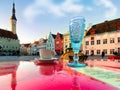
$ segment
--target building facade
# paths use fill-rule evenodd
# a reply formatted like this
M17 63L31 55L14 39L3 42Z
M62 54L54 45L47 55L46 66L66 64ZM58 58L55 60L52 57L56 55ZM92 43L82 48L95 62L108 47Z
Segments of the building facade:
M63 34L63 46L64 54L66 52L67 48L70 48L70 42L71 44L70 39L70 32L66 32L68 33Z
M63 54L63 35L59 33L57 33L55 40L55 51L57 55L59 55Z
M20 47L20 55L30 55L29 50L29 46L30 48L31 43L26 43L28 44L21 44Z
M89 55L91 55L93 53L95 55L101 55L102 51L104 51L106 55L113 55L114 52L116 52L120 53L120 19L114 19L116 20L106 21L104 22L99 24L93 25L87 33L84 39L83 50Z
M13 2L12 15L10 19L11 24L10 22L11 26L11 31L6 30L4 29L0 29L0 55L19 55L20 49L20 45L18 37L16 33L16 24L17 20L15 14L15 5Z
M47 39L41 38L39 41L39 47L38 45L39 50L42 49L46 49L46 43Z
M46 49L52 50L55 51L55 47L54 42L55 44L55 39L56 35L51 33L50 31L46 44Z

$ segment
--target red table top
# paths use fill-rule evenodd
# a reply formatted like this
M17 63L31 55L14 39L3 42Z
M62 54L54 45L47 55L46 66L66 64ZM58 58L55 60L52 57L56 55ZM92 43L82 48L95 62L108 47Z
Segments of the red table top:
M37 64L32 61L23 61L17 62L18 61L14 62L0 62L0 90L117 90L119 89L112 86L108 84L95 79L80 73L74 71L64 63L59 62L56 64L50 64L44 65L46 64L41 65Z
M108 56L108 59L113 60L120 59L120 56Z

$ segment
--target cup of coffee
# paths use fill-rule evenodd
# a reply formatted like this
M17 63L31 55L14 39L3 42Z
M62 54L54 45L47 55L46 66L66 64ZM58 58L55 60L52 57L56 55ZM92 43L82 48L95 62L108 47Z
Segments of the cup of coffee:
M47 49L40 49L39 53L40 57L40 59L45 59L43 60L47 59L45 60L52 59L53 55L52 56L52 51Z

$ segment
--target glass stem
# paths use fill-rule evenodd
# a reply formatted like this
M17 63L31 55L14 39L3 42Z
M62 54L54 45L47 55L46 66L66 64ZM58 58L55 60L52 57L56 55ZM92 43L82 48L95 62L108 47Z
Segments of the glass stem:
M76 52L74 56L74 61L77 62L78 62L78 54Z

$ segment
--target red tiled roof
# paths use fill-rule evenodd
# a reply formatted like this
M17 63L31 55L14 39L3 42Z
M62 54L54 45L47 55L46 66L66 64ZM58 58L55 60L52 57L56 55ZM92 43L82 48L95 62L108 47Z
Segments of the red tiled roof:
M29 47L30 45L30 43L26 43L28 44L22 44L26 47Z
M47 40L47 39L42 40L44 41L45 44Z
M35 41L34 44L37 44L35 45L39 44L39 41Z
M5 29L0 29L0 37L2 37L14 39L18 39L17 34L15 34L10 31L4 30Z
M102 23L97 24L92 26L87 33L86 36L93 34L97 34L107 32L115 31L116 30L120 30L120 18L116 19L110 21L106 21Z

